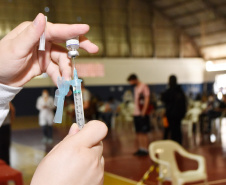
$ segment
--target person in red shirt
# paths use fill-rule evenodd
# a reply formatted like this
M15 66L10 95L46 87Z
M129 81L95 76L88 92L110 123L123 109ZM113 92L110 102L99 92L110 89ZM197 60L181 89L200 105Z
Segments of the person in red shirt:
M138 150L133 154L136 155L141 156L148 155L148 145L149 143L148 138L148 134L150 131L150 121L149 117L150 111L150 91L148 86L140 81L139 80L136 74L132 74L128 77L127 81L130 82L128 83L134 87L134 102L135 106L134 111L134 123L137 137L138 145Z

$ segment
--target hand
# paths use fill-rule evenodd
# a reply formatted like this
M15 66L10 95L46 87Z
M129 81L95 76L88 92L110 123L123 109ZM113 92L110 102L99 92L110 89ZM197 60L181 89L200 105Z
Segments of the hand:
M94 53L98 52L98 47L89 41L86 37L82 36L89 31L89 26L84 24L76 24L72 25L62 24L58 24L46 23L44 15L39 13L33 22L24 22L18 26L3 38L0 42L0 67L1 71L0 78L0 83L11 86L18 87L22 86L34 77L41 74L45 72L50 76L55 84L57 83L57 77L62 75L65 79L69 80L72 74L71 63L67 55L67 50L60 46L54 43L61 43L68 39L73 38L80 35L80 48L84 49L90 53ZM40 37L45 29L45 33L46 41L45 51L38 51L38 46Z
M48 155L43 159L36 170L32 180L31 185L78 185L103 185L104 167L104 159L102 155L103 147L101 140L106 136L107 132L107 128L103 122L97 121L92 121L88 123L84 127L80 132L76 124L73 124L69 132L68 136L50 151Z
M146 109L144 112L142 109L141 114L142 115L140 116L145 117L146 113Z

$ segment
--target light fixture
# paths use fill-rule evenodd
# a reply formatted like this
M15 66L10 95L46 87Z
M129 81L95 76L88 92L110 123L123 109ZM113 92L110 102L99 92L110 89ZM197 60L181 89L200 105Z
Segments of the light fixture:
M45 12L49 12L50 10L50 8L49 7L45 7L44 10Z
M207 61L206 64L206 71L210 72L213 71L225 71L226 69L226 61L221 61L215 62L211 61Z

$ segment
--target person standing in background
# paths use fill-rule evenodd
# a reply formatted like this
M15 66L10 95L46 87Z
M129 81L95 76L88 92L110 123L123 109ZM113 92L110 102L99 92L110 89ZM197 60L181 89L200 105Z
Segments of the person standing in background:
M148 143L149 145L148 136L148 132L150 132L150 121L149 117L150 111L149 112L150 104L150 92L149 87L145 84L139 81L138 76L137 78L136 74L132 74L128 77L127 82L128 80L129 84L133 86L134 90L134 106L135 104L134 113L134 121L137 138L138 144L138 149L134 154L134 155L143 156L148 155Z
M0 159L4 160L9 166L10 164L10 153L11 135L11 124L15 118L15 109L12 103L10 102L9 104L10 110L7 116L3 122L2 126L0 128Z
M168 139L168 135L171 134L171 139L179 143L180 144L182 144L182 139L181 122L184 117L186 113L187 107L186 97L183 91L179 85L177 83L177 79L175 75L171 75L169 78L169 88L162 94L162 98L161 98L165 105L166 111L166 115L169 125L164 131L164 139Z
M52 137L53 134L52 127L54 115L53 110L55 108L54 103L53 97L49 96L49 92L46 89L42 91L42 96L41 96L37 99L36 108L40 111L39 114L39 124L42 128L43 133L44 137L43 136L42 142L45 143L51 144L53 141Z

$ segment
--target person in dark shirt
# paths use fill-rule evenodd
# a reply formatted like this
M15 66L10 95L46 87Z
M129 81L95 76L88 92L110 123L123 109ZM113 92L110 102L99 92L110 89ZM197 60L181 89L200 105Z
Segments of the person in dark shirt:
M173 75L169 77L169 88L162 94L162 98L161 98L165 105L166 111L166 115L169 125L164 131L164 139L168 139L169 134L171 135L171 139L179 143L180 144L182 144L182 142L181 121L184 117L186 113L186 106L187 108L186 98L184 93L180 86L177 84L177 80L176 76Z

